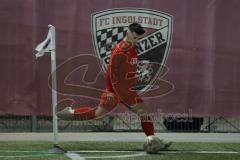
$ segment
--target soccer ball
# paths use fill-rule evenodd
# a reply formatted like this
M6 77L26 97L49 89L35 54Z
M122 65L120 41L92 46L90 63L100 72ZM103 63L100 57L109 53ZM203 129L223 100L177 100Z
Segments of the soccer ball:
M146 139L145 143L144 141L144 150L148 153L152 154L156 153L160 150L165 147L164 143L162 143L162 142L158 137L154 136L148 136Z

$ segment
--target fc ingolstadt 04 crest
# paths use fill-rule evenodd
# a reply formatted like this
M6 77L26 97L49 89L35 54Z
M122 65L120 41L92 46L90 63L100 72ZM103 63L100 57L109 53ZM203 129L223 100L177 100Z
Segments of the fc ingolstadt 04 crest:
M119 42L123 39L128 29L128 25L132 23L136 22L142 25L146 32L136 45L136 47L139 59L138 60L138 69L137 74L139 75L138 82L136 88L137 92L141 94L151 88L161 72L166 62L168 56L171 40L172 35L172 31L173 17L169 14L154 10L147 9L131 8L115 8L117 9L105 10L92 14L92 34L95 53L102 61L101 65L103 72L105 72L110 59L111 49Z

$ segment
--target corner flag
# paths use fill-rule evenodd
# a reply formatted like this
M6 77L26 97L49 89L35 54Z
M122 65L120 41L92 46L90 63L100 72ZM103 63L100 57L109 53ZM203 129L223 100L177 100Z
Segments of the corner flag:
M51 25L48 25L49 29L47 37L44 41L37 45L38 46L34 49L38 52L35 54L36 58L38 58L42 56L47 52L51 52L51 65L52 83L52 101L53 127L53 135L54 133L53 140L53 144L54 142L53 148L52 148L48 151L51 153L65 153L65 150L58 146L58 122L56 113L57 111L57 88L56 69L56 50L55 31L55 27Z
M56 47L55 38L55 27L51 25L48 25L49 29L47 37L44 41L37 45L38 46L34 49L38 52L35 54L36 58L38 58L44 55L46 51L47 52L55 51Z

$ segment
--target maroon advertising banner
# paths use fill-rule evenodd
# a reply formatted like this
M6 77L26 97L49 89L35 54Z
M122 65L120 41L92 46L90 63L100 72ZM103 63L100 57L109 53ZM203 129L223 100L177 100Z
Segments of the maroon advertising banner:
M58 102L62 103L66 99L73 99L77 105L89 105L94 106L98 105L100 95L105 89L105 83L104 79L112 48L123 39L129 24L136 22L142 25L146 32L140 39L136 46L139 57L139 72L148 71L144 76L139 77L137 91L147 105L154 113L173 114L191 114L195 116L213 116L240 117L240 68L240 47L239 43L240 31L240 21L239 17L240 1L236 0L142 0L131 1L127 0L24 0L0 0L0 70L1 76L0 91L0 115L51 115L52 108L51 81L51 57L49 52L36 60L35 53L35 47L47 37L49 23L56 27L57 82ZM121 104L115 112L121 112L127 110Z

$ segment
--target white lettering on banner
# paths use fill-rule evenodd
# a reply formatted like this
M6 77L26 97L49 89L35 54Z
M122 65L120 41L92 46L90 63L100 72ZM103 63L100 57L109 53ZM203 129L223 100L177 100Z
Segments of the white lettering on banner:
M143 13L142 13L135 12L130 14L128 13L114 13L102 15L101 17L96 18L96 26L95 24L97 30L107 29L108 28L117 27L120 25L124 25L128 26L129 24L134 23L134 22L139 23L144 27L156 29L160 29L164 27L169 25L168 19L167 18L163 16L159 16L148 13L144 13L144 16Z
M130 24L135 22L137 23L149 25L160 26L164 25L162 24L163 20L159 18L151 17L135 16L113 16L112 19L112 24L119 24L126 23L130 23Z

